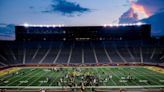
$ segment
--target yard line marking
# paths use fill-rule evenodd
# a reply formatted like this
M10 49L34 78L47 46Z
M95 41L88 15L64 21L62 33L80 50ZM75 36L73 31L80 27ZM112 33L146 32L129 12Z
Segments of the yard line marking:
M11 84L14 84L16 82L20 80L27 76L31 75L31 74L33 74L34 72L32 72L24 76L24 77L19 78L14 81L6 85L7 86ZM14 79L16 79L14 78ZM35 71L36 72L36 71Z
M164 78L164 75L160 73L159 75L158 72L154 71L151 73L151 75L160 77L161 78L163 79ZM156 77L153 77L153 78L158 79ZM148 73L144 73L144 74L148 74ZM147 71L147 70L146 70ZM149 72L149 71L148 72ZM149 74L150 74L150 73ZM152 76L151 76L152 77Z
M53 76L51 75L55 72L49 71L52 73L48 76ZM41 86L43 84L38 85ZM48 73L47 71L46 75ZM44 73L44 75L45 75L45 74ZM39 80L39 79L38 78L38 80ZM48 81L47 82L48 84Z
M122 73L118 71L118 73L122 76L124 75ZM127 86L128 84L126 82L122 82ZM122 69L122 68L121 67L121 69ZM117 75L117 77L118 77L118 76Z
M120 78L116 75L115 74L112 69L111 71L113 76L117 77L118 81L119 79ZM116 82L114 80L114 84L117 86L118 86Z
M51 75L49 75L54 77L53 75L55 75L55 79L56 81L58 75L59 76L59 73L57 76L55 73L57 72L53 73L55 72L51 73ZM49 85L50 86L54 83L54 79Z
M117 84L112 80L114 79L110 79L115 86L117 86ZM106 68L106 70L107 70L107 69Z
M147 81L149 79L147 78L141 74L139 75L143 76L143 79L144 77ZM150 81L152 81L160 85L162 85L157 82L153 80ZM137 71L139 72L144 74L145 73L141 71ZM151 75L150 77L154 79ZM150 84L146 82L149 86ZM135 68L134 70L136 70Z
M43 74L41 74L42 72L42 71L41 69L40 73L37 74L38 75L39 74L40 76L27 85L28 86L32 85L34 83L40 79L42 77L43 77L49 73L50 72L47 72ZM30 79L29 78L29 80L30 80ZM39 84L39 86L40 86L40 85Z
M136 81L132 81L138 86L139 86ZM138 79L135 75L134 77L139 80L139 77ZM128 72L126 71L123 69L124 72ZM130 71L133 73L135 72Z
M139 71L135 69L133 70L137 72L133 72L138 76L143 76L141 77L145 78L142 74L136 73ZM148 85L149 85L147 82L143 84ZM137 77L136 78L139 80L142 80ZM146 77L146 79L147 79L147 78Z
M22 68L11 68L9 69L5 69L7 70L0 71L0 78L2 79L4 79L8 76L5 76L18 71Z
M11 76L12 75L9 75L5 76L1 76L0 78L4 80L10 80L16 78L16 76L15 76L11 78L10 78ZM10 79L8 79L9 77ZM21 69L21 71L22 71L22 70Z
M99 73L96 68L95 69L97 73L98 75ZM102 68L100 68L101 70L102 72ZM105 87L104 83L103 81L103 84ZM99 76L100 76L100 75L99 74Z
M3 79L1 76L1 79L8 81L12 80L18 77L14 76L12 78L12 75L7 75L9 76L3 76ZM22 71L22 70L21 69L21 71Z
M34 77L42 72L43 71L40 71L38 72L33 75L31 75L33 76L28 78L25 80L29 80L28 81ZM23 83L19 83L17 86L21 85ZM24 78L25 78L25 77L24 76ZM28 84L28 86L29 86L29 85Z
M10 78L12 79L12 80L16 78L19 78L11 83L10 84L17 82L17 80L20 80L27 76L32 74L32 72L28 74L20 78L19 79L20 76L19 74L19 77ZM8 83L7 85L9 85ZM30 71L29 70L29 72L30 72Z

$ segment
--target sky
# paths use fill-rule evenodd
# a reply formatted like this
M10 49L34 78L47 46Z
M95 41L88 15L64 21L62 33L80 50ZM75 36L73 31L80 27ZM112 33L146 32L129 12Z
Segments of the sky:
M5 39L9 39L15 37L14 33L15 33L13 25L34 24L62 24L66 26L92 26L108 24L125 23L145 22L152 25L152 34L159 35L164 35L164 27L160 25L164 23L163 17L161 13L164 13L164 0L0 0L0 40ZM8 38L5 37L10 37Z
M120 15L129 9L131 3L127 0L0 0L0 21L1 23L12 24L21 24L25 23L34 24L56 24L73 25L99 25L111 23L118 23Z

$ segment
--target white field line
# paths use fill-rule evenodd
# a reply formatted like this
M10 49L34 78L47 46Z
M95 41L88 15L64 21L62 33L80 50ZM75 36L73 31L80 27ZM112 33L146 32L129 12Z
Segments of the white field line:
M133 70L137 71L132 73L134 73L138 76L143 76L141 77L145 78L144 76L136 72L139 72L135 69ZM149 85L146 81L146 83L144 82L145 85ZM137 76L136 78L139 80L137 81L141 80L141 78L140 80ZM148 78L146 78L146 79L147 79Z
M16 80L6 85L9 85L14 83L24 78L25 77L28 76L34 73L34 72L32 72L28 74L25 76L24 77L22 77L15 80ZM35 71L36 72L36 71ZM16 78L17 78L17 77ZM11 79L12 79L12 78ZM15 79L15 78L14 79Z
M115 86L116 86L118 85L114 82L113 78L111 79L110 79Z
M98 74L99 74L97 70L98 69L95 69L97 73ZM101 69L100 67L101 71L103 70ZM104 83L103 84L105 87Z
M45 72L47 73L41 74L39 73L40 76L36 79L32 81L34 82L32 82L29 84L27 85L29 86L37 81L42 77L43 77L49 73L50 72ZM41 82L40 85L38 86L41 86ZM37 75L38 75L38 74L37 74Z
M57 75L54 74L54 72L53 73L52 72L50 76L53 76L53 77L55 76L55 81L57 76L59 76L59 74ZM53 81L48 85L51 86L55 82ZM54 76L53 76L54 75Z
M18 76L14 76L11 78L12 75L8 76L4 76L3 78L0 78L6 80L6 79L9 81L13 79L18 78ZM22 71L21 69L20 71ZM23 69L23 71L24 71L24 70ZM10 79L8 79L8 78L9 78Z
M155 77L149 76L150 77L154 79L159 80L159 79ZM155 83L162 85L160 83L153 80L151 81L155 82L157 82ZM164 78L162 75L162 77L160 76L157 77ZM145 72L141 72L144 74L145 74Z
M141 74L140 74L143 78L148 79L146 77ZM153 80L152 81L154 82L160 85L162 85L157 82ZM138 71L138 72L143 73L143 72ZM149 84L146 82L149 86L151 84ZM135 71L137 70L135 69L134 69ZM152 77L151 77L151 78L155 79Z
M40 71L31 76L27 79L25 80L29 80L28 81L42 72L43 71ZM17 86L21 85L23 83L19 83ZM28 86L29 86L29 85L28 84Z
M54 76L56 76L55 79L56 80L61 74L61 73L57 75ZM50 86L54 83L53 82L48 85Z
M164 85L152 85L150 86L87 86L84 88L101 88L105 89L106 88L114 88L118 89L123 88L137 88L141 89L144 88L142 89L147 88L163 88L164 86ZM45 89L61 89L64 87L60 86L0 86L0 88L16 88L31 89L42 89L40 88ZM76 86L78 87L71 87L74 88L81 88L81 86ZM71 88L69 86L65 86L64 88L69 88L67 89Z
M117 72L122 76L124 76L120 71L119 73L119 69ZM129 85L125 82L122 82L127 86ZM119 79L121 79L120 77ZM117 75L116 74L116 76L117 76Z
M48 76L53 76L54 72L51 71L51 74ZM50 84L54 83L52 82L48 85L51 86ZM42 84L38 85L41 86L41 85Z
M138 82L133 81L138 87L140 85L136 83ZM139 80L139 77L138 79L135 75L134 77ZM126 71L123 69L124 72L128 72ZM134 73L134 72L133 71L133 73Z

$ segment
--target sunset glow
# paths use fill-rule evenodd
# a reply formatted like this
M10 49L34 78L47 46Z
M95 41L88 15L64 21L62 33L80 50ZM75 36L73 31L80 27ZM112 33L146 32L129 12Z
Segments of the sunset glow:
M134 1L132 0L130 0L131 6L134 12L138 14L139 19L146 18L147 18L151 15L147 13L145 8L143 8L145 7L139 4L134 3Z

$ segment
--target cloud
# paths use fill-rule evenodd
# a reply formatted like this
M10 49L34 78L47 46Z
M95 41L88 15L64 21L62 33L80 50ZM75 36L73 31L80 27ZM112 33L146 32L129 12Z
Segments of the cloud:
M15 40L15 25L14 24L10 24L0 23L0 40Z
M138 15L135 13L134 12L132 8L131 7L128 11L121 15L121 17L119 19L119 23L133 23L137 21L138 19Z
M71 16L78 15L78 16L82 14L83 13L89 12L92 11L88 8L83 7L79 4L78 4L75 2L71 2L64 0L52 0L52 5L51 3L50 9L49 9L45 11L42 12L51 13L56 13L57 12L65 16Z
M132 7L139 6L139 7L144 9L140 10L142 12L144 12L141 10L144 10L145 13L149 16L151 16L157 13L158 12L159 13L162 8L163 10L164 6L163 7L164 3L164 0L139 0L135 2L134 0L130 0L130 1L132 5Z
M164 0L129 0L130 5L130 9L129 9L124 13L123 13L119 19L119 21L120 23L127 22L125 23L130 22L130 23L141 19L147 18L153 15L164 11L164 5L163 7L164 3ZM134 17L134 18L131 16L129 15L133 15ZM137 17L137 18L135 17L136 15ZM127 16L128 15L130 16Z
M138 0L138 1L134 3L137 5L139 5L144 7L146 13L150 16L154 15L155 14L160 11L160 10L164 8L164 0Z

